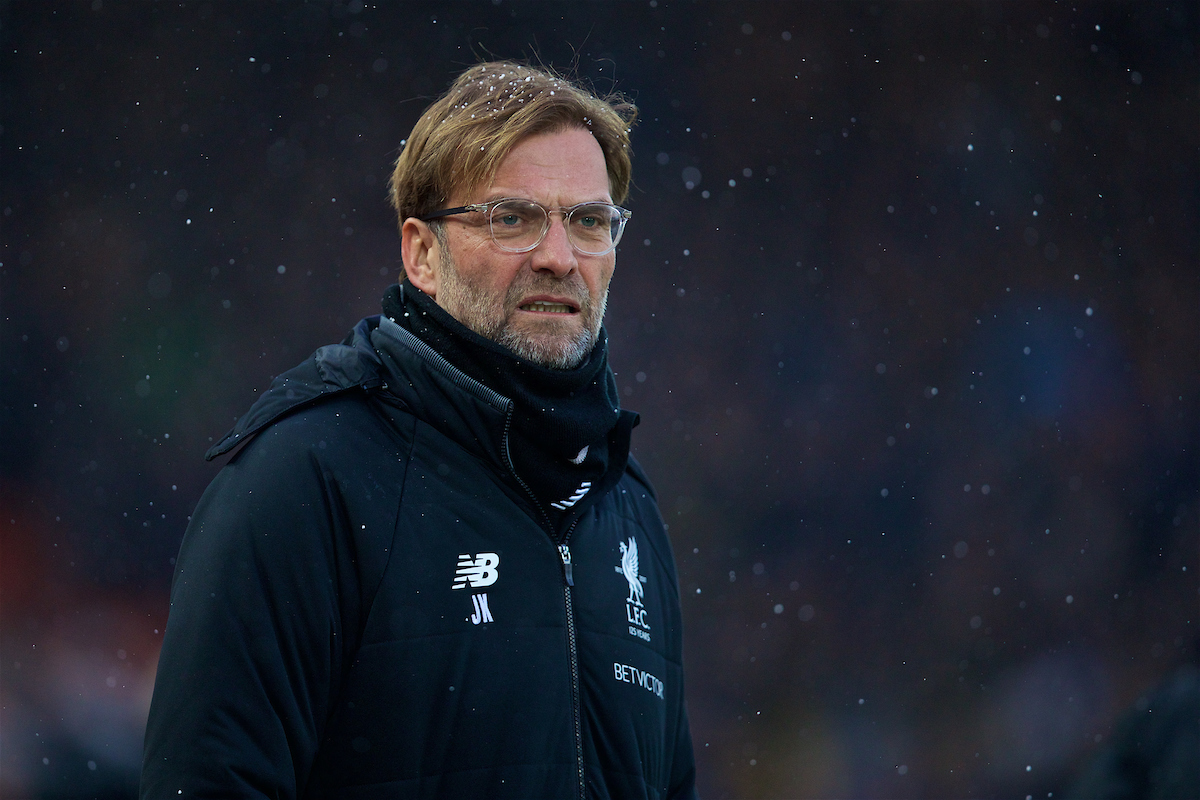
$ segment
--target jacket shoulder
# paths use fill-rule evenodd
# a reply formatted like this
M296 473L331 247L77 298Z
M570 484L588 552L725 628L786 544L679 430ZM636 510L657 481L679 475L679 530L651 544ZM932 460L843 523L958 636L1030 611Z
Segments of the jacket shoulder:
M612 495L619 513L623 514L644 534L646 543L654 558L669 577L677 596L678 594L676 565L667 525L664 521L652 483L640 465L631 455L626 465L625 472Z
M378 317L370 317L361 321L342 343L320 347L302 363L276 377L270 386L228 433L207 451L204 459L209 460L228 453L253 437L269 425L297 409L310 406L353 389L370 390L383 384L382 365L369 342L369 333L378 323Z
M649 478L639 463L631 453L628 458L625 470L626 474L631 477L648 493L651 500L657 503L657 494Z

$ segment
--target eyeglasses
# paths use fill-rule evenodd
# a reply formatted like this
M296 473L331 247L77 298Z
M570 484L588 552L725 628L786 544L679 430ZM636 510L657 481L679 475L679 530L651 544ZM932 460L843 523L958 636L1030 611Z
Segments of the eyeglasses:
M550 214L559 212L562 216L568 240L579 253L587 255L603 255L612 251L619 242L625 225L631 216L631 211L612 204L597 202L587 202L568 207L550 209L532 200L517 198L506 198L488 202L435 211L418 218L426 222L453 215L476 212L485 214L492 239L501 250L521 254L535 249L543 240L550 227Z

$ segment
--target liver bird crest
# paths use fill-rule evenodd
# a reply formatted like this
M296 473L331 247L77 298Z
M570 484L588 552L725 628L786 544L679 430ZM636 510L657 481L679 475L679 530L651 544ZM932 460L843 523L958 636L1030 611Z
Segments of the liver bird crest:
M625 577L629 584L629 595L627 602L641 607L644 590L641 584L646 580L639 575L639 560L636 539L631 536L627 542L619 542L619 547L622 554L621 563L619 570Z

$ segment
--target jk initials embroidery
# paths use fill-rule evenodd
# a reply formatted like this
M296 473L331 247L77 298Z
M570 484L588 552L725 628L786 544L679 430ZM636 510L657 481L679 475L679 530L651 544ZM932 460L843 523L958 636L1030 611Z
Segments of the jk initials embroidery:
M475 612L470 617L471 624L478 625L494 621L488 606L488 595L484 593L472 595Z

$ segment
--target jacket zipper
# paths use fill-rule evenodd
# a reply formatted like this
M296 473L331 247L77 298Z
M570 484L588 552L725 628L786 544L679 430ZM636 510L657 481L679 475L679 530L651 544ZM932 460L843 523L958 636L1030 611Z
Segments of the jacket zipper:
M576 627L574 617L571 590L574 585L572 562L567 540L575 526L573 522L558 547L563 566L563 572L565 581L564 590L571 683L578 786L578 797L583 800L586 794L582 732L582 721Z
M575 623L571 590L574 585L572 564L568 540L578 522L578 517L571 524L557 546L562 564L564 581L564 603L566 619L571 687L579 800L584 800L586 793L582 731L582 715L576 627ZM530 488L517 473L509 452L509 437L514 409L511 400L506 416L503 437L503 454L510 472L541 515L547 532L552 533L549 517Z
M461 372L419 338L397 326L395 334L400 340L461 387L484 399L495 407L506 409L502 446L502 454L508 470L529 498L541 517L544 528L553 541L554 532L548 515L529 486L516 472L509 450L510 433L515 406L512 401ZM576 517L557 545L563 566L565 606L573 708L579 800L584 800L586 793L582 732L582 716L576 628L574 617L571 589L574 585L571 558L567 541L579 521Z

